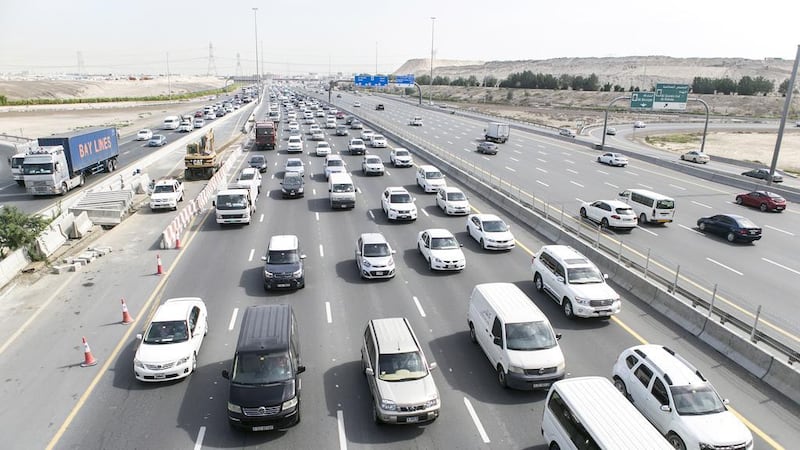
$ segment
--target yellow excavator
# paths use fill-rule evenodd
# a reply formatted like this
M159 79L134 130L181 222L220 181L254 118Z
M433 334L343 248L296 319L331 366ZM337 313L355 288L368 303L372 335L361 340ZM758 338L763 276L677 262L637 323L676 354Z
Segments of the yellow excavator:
M197 142L187 144L186 148L185 163L185 180L204 179L210 179L219 168L220 166L217 154L214 149L214 138L213 129L209 129Z

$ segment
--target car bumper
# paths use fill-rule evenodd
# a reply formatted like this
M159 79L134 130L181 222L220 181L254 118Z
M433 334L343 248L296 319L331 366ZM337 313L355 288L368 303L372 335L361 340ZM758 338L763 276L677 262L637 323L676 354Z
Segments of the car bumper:
M391 278L395 276L395 268L393 267L390 268L385 267L381 268L365 268L361 269L361 274L363 278L370 279L382 279Z
M282 191L282 197L285 198L293 198L304 197L304 191Z
M156 203L152 202L149 205L149 206L151 210L163 209L173 209L177 208L177 202L171 201L169 202L160 202Z
M630 221L625 221L613 219L609 221L609 226L615 228L635 228L637 225L637 220L634 219Z
M446 186L442 185L424 185L423 188L424 192L429 193L434 193L438 192L438 190Z
M264 288L269 290L274 289L298 289L304 287L305 283L304 280L304 276L299 278L264 278Z
M435 260L431 263L431 267L433 270L450 271L460 271L464 269L466 264L465 261L436 262Z
M368 168L364 168L363 170L366 176L367 175L383 175L384 173L384 169Z
M412 211L410 212L397 212L389 210L386 217L390 220L417 220L417 212Z
M286 413L282 412L272 416L247 416L243 414L234 413L229 410L228 417L230 425L236 428L252 431L268 431L288 428L296 425L299 421L300 416L299 411L299 402L296 407Z
M355 200L331 200L330 204L332 208L339 208L343 209L354 208L355 206Z
M564 378L564 373L551 377L544 377L536 375L530 375L507 372L506 375L506 383L509 388L520 390L536 390L540 389L544 390L549 389L552 384Z
M395 160L393 164L394 164L395 167L411 167L412 165L411 161L403 161Z
M410 424L434 421L439 415L439 408L438 406L434 409L421 411L407 412L387 411L377 408L377 413L378 417L382 422L392 424Z
M484 240L484 244L486 249L497 250L509 250L515 248L515 241L513 240L499 242Z
M613 305L595 307L577 304L573 303L573 312L575 316L583 318L602 317L608 317L618 313L621 309L621 302L617 301L612 304Z
M158 382L183 378L191 374L191 358L185 363L173 366L167 369L158 369L138 367L134 366L134 373L137 380L144 382Z
M469 208L465 207L446 207L444 212L448 215L465 215L469 214L470 210Z

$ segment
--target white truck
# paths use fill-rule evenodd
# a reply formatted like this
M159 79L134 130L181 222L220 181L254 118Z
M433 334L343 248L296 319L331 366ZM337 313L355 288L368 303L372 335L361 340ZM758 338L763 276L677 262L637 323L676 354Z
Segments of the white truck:
M233 189L226 189L218 191L212 203L215 208L215 214L217 223L221 225L230 224L239 224L243 223L249 225L256 210L256 195L253 194L254 189L247 189L235 188Z
M166 209L177 210L178 203L183 201L184 193L184 187L182 183L175 179L166 179L156 182L150 195L150 201L149 205L151 210Z
M497 122L489 122L487 128L483 131L485 131L485 140L498 143L505 143L508 139L510 135L510 128L509 124L505 123Z

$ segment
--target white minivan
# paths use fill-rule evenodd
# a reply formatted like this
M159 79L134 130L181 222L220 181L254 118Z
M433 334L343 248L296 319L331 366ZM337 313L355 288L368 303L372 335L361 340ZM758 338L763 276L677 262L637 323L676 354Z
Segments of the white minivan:
M484 283L475 286L470 298L467 316L470 339L481 347L497 373L497 379L501 386L527 390L550 388L553 382L563 378L565 374L565 359L558 343L561 335L554 332L547 318L525 293L512 283Z
M659 223L661 224L673 222L675 213L675 202L673 198L644 189L628 189L619 193L619 199L627 203L637 214L639 224L650 223Z
M178 116L167 116L164 121L162 128L165 130L177 130L181 122L181 118Z
M355 186L349 174L342 172L330 173L329 180L329 192L331 208L355 208Z

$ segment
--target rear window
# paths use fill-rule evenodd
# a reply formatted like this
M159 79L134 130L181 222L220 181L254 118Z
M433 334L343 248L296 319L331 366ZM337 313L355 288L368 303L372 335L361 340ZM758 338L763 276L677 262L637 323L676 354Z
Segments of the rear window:
M658 200L656 203L656 209L674 209L675 205L674 204L674 200Z

